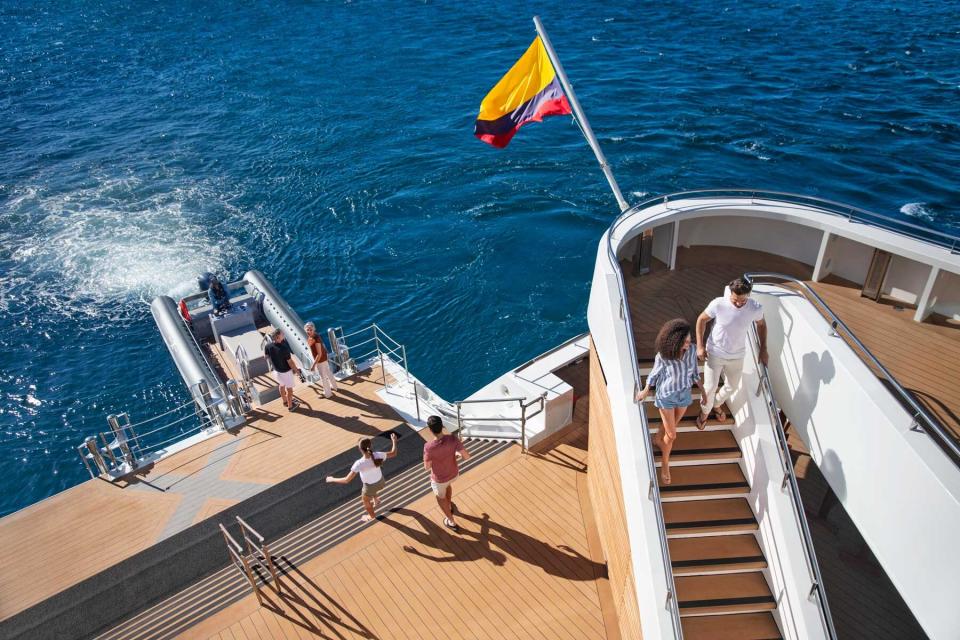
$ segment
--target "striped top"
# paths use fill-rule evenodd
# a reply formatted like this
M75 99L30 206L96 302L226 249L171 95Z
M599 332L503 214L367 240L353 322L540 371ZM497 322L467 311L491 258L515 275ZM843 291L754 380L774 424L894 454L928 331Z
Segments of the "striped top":
M695 345L691 344L684 355L675 360L662 358L660 354L656 354L654 365L647 379L647 386L656 387L656 398L663 398L669 395L686 389L690 389L692 385L699 382L699 373Z

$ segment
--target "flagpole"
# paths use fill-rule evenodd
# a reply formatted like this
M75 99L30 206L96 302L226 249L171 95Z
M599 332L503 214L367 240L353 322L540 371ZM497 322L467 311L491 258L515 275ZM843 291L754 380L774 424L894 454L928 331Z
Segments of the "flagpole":
M543 26L538 16L534 16L533 20L537 31L543 43L548 56L560 81L562 87L577 120L590 146L593 151L622 211L626 211L630 207L623 196L611 168L604 155L586 117L581 108L575 93L555 52Z

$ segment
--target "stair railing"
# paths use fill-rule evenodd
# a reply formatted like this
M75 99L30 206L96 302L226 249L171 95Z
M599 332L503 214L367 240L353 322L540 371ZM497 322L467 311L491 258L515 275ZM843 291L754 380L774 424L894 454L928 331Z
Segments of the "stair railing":
M502 439L515 439L519 440L523 454L527 451L526 423L530 419L543 412L545 408L546 392L528 402L525 397L513 397L459 400L454 402L457 412L457 430L460 437L470 436L470 425L464 426L464 420L471 422L512 422L519 419L520 427L519 436L512 436L508 434L503 434ZM519 417L515 418L501 416L493 417L464 417L462 410L463 405L477 404L510 403L518 403ZM532 413L527 413L528 409L539 403L539 408Z
M955 463L960 463L960 445L933 416L908 393L891 373L857 337L816 292L804 281L788 275L777 273L757 272L744 274L755 284L764 280L771 285L774 281L787 282L796 286L798 291L806 297L830 323L832 335L840 335L855 346L861 359L869 366L878 371L903 403L912 410L913 430L921 429L940 443L951 455Z
M759 383L755 395L759 397L763 395L773 429L783 474L780 486L781 491L789 490L795 518L798 524L803 541L806 561L812 584L808 596L812 598L816 596L825 630L831 640L836 640L837 636L824 587L811 533L808 524L791 457L784 426L782 421L780 408L775 399L767 366L759 360L760 342L755 326L751 328L753 344L752 354L759 374Z

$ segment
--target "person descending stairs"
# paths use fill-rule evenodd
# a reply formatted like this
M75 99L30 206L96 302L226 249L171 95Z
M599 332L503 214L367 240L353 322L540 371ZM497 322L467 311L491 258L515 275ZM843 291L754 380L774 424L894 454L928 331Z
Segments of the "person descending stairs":
M773 614L777 605L763 572L768 562L754 534L760 527L747 499L750 488L740 464L742 453L733 432L734 420L730 416L724 421L708 420L704 431L697 430L696 421L699 410L699 397L695 392L694 402L680 422L670 458L671 482L667 486L658 472L658 483L683 632L685 640L774 640L783 638ZM644 403L652 437L660 426L660 414L652 403ZM659 449L654 447L657 467L661 466Z

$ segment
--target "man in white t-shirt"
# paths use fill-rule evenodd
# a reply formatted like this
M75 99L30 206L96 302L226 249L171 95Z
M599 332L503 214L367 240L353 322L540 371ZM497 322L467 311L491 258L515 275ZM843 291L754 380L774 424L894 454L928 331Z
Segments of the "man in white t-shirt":
M713 299L699 316L696 325L697 349L699 360L705 361L703 394L700 414L697 421L698 428L703 430L712 408L716 413L717 418L722 421L727 418L723 406L740 382L746 347L747 334L751 323L755 322L761 346L759 357L764 366L768 360L766 345L766 328L761 304L750 298L753 283L741 276L730 283L724 296ZM709 320L715 320L709 336L704 342L704 334ZM721 374L724 379L724 386L717 392Z

